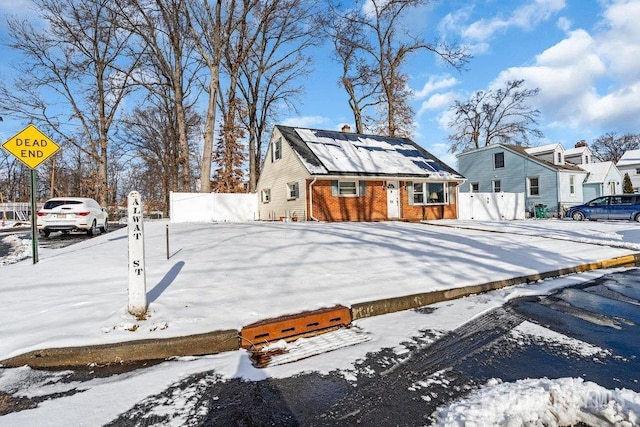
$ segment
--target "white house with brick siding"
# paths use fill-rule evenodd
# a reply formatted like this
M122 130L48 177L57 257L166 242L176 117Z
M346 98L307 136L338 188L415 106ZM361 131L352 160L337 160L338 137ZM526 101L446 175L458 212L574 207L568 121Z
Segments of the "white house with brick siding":
M262 167L257 189L259 200L259 220L309 221L350 221L419 220L457 217L457 187L465 178L410 139L351 133L346 125L343 131L335 131L300 128L276 125Z

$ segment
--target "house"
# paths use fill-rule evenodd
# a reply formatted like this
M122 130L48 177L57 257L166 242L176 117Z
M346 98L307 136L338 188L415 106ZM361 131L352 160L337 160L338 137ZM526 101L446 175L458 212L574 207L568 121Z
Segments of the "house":
M528 212L534 213L536 206L544 205L547 212L552 215L562 215L564 208L583 202L583 194L582 185L588 172L570 163L565 162L564 149L560 144L552 144L540 147L526 148L520 146L501 144L494 144L457 155L458 169L468 180L460 186L460 192L496 192L525 193L525 206Z
M629 150L624 153L616 165L624 178L625 173L628 174L631 180L635 194L636 193L640 192L640 150Z
M583 198L585 202L601 196L618 194L622 192L623 174L619 170L613 162L608 161L606 162L600 162L577 165L582 169L589 173L582 185L583 189Z
M564 158L565 162L569 162L578 165L584 164L588 164L592 163L593 155L585 140L581 140L576 144L574 148L564 150Z
M453 219L457 217L457 187L464 179L460 174L409 139L350 133L347 126L341 131L320 130L276 125L266 153L257 187L259 198L259 220L371 221L392 220Z

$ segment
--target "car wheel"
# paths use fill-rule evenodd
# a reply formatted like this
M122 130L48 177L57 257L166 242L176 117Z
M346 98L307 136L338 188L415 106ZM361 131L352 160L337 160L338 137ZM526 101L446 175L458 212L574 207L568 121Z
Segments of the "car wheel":
M42 233L45 238L48 238L49 237L51 232L49 231L51 230L43 230Z
M573 220L578 221L582 221L585 219L585 215L581 211L577 211L572 214L572 216Z
M96 231L96 222L95 219L92 223L91 227L88 229L87 230L87 234L88 236L92 236L95 235Z
M108 221L109 220L105 219L103 226L100 227L101 234L107 233L108 231Z
M635 215L634 219L636 222L640 222L640 213L639 213Z

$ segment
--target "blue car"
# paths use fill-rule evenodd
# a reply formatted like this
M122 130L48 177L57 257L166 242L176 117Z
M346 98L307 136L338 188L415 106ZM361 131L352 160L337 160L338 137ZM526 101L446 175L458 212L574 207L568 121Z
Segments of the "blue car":
M568 209L565 216L577 221L588 220L632 220L640 222L640 194L624 194L620 195L612 195L599 197L581 205L574 206Z

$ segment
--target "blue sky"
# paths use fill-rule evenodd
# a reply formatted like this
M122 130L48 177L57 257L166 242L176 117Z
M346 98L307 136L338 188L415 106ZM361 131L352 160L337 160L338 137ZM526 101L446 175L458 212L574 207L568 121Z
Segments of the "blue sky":
M605 132L640 132L640 24L640 0L438 0L411 13L405 24L414 30L419 30L427 40L440 39L467 45L473 57L465 71L459 72L440 64L432 54L422 53L412 56L406 70L411 76L410 85L414 92L412 103L416 112L414 140L452 166L456 165L455 156L448 152L447 136L448 108L456 99L467 99L474 91L500 87L506 80L525 79L530 88L540 88L540 94L530 103L541 111L540 129L546 136L534 145L558 142L569 148L582 138L590 143ZM282 115L281 124L338 130L345 123L354 125L345 93L336 83L340 72L338 64L332 61L329 47L317 49L314 72L305 83L306 93L298 105L299 115ZM0 0L0 14L13 13L30 16L29 2L25 0ZM9 138L21 129L22 124L15 124L7 116L0 126L0 139ZM9 57L3 53L0 65L0 79L10 78ZM0 36L5 37L6 24L3 19L0 24Z

